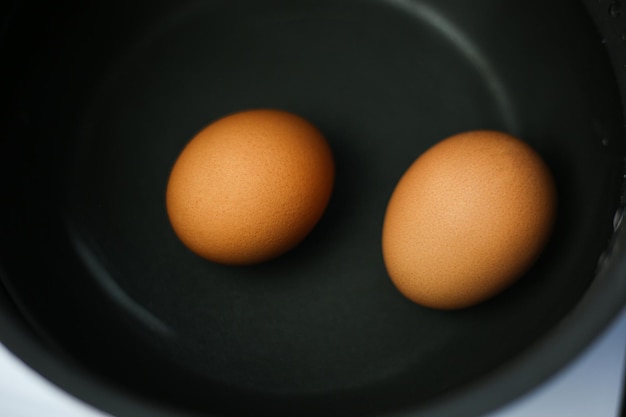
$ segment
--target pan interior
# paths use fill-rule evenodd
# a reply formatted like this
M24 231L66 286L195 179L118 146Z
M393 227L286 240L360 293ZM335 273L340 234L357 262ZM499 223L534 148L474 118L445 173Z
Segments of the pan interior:
M205 2L157 1L148 13L136 2L67 6L37 17L46 36L13 87L21 99L6 122L0 164L9 198L0 203L5 213L0 240L4 283L26 316L47 340L80 366L138 396L184 411L234 415L364 415L428 402L484 376L525 350L560 321L584 295L611 231L612 217L618 203L623 154L623 122L613 74L602 44L582 6L566 1L404 1L329 1ZM529 142L548 162L557 180L560 204L556 230L544 254L524 278L510 290L477 307L455 312L433 311L407 302L389 282L381 257L380 234L387 201L403 171L428 147L451 134L470 129L497 129L511 132ZM294 250L275 261L252 267L225 267L199 259L178 242L167 220L163 196L170 169L185 143L203 126L228 113L251 108L281 108L304 116L324 131L337 159L336 187L326 214L308 238Z

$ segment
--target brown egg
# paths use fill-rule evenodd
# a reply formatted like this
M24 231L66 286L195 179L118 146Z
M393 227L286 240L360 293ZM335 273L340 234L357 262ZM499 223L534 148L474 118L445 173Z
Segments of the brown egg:
M318 129L299 116L280 110L249 110L230 115L214 122L202 130L187 144L174 165L168 183L166 197L167 213L175 233L188 248L201 257L223 264L252 264L275 258L291 249L304 239L321 217L330 198L334 179L334 164L330 147Z
M388 204L384 220L382 243L384 261L389 275L400 292L415 303L438 309L456 309L470 306L490 298L509 286L526 272L541 252L549 237L555 215L557 199L553 178L546 164L530 146L508 134L494 131L472 131L452 136L435 145L423 154L410 166L397 185Z

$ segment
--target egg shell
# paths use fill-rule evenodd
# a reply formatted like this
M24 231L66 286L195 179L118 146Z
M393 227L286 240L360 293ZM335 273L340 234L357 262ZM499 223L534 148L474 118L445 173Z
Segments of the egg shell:
M474 305L492 297L520 278L535 261L549 238L555 217L557 202L556 188L551 172L540 156L526 143L506 133L494 131L471 131L452 136L436 144L420 156L403 175L392 194L385 214L382 237L382 248L385 265L393 283L404 296L421 305L438 309L458 309Z
M202 130L188 143L178 158L171 172L167 187L166 198L167 213L175 233L188 248L201 257L223 264L242 265L263 262L281 255L300 243L320 219L330 199L335 171L331 148L319 130L300 116L280 110L263 109L239 112L219 119Z

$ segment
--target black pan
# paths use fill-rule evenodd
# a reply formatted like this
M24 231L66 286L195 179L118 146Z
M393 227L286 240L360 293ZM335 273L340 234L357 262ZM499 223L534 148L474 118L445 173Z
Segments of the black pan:
M5 1L2 12L1 54L0 209L0 340L36 370L71 393L118 417L259 416L479 416L526 392L571 360L599 333L626 302L626 232L618 225L624 200L624 100L626 88L626 22L620 1L467 0L138 1L33 1ZM514 287L480 306L458 311L435 311L410 303L395 290L384 270L380 245L382 220L388 199L400 175L427 147L449 135L471 129L500 129L525 139L546 159L556 178L561 203L554 235L536 265ZM305 116L325 133L336 157L336 186L327 212L309 237L298 247L275 261L252 267L225 267L197 258L178 241L168 222L163 198L169 171L185 143L203 126L230 112L254 108L280 108Z

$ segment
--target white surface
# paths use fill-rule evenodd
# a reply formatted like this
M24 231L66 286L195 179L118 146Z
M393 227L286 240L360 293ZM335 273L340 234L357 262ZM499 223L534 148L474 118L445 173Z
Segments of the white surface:
M611 327L584 353L574 363L533 391L509 405L484 417L552 417L557 416L580 417L618 417L621 403L625 351L626 347L626 311L619 316ZM30 369L0 344L0 417L111 417L76 399L58 388Z
M110 417L110 415L103 413L71 396L54 385L29 368L0 343L0 416L5 417Z
M553 417L557 416L580 417L618 417L620 412L624 371L624 362L626 346L626 310L624 310L607 331L586 350L577 360L543 384L525 396L486 417Z

